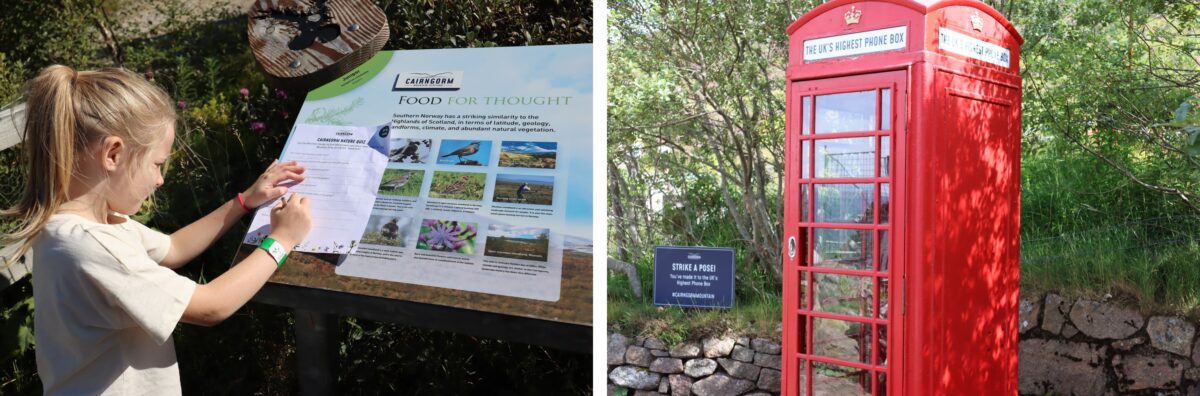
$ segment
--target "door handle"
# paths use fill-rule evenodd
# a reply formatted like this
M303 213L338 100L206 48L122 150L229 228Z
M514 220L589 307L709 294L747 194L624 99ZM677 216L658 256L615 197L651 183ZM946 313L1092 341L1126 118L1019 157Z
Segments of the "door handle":
M796 254L796 249L797 249L795 236L791 236L788 240L788 254L789 258L794 258Z

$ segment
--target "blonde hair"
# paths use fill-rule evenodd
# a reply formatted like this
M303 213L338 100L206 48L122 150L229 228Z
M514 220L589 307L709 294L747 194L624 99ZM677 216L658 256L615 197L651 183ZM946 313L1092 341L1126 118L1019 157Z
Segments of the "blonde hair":
M17 217L18 225L12 233L0 235L0 247L20 242L20 247L0 268L9 266L26 253L49 219L67 200L72 176L76 170L76 154L82 152L90 145L111 136L120 137L130 150L131 159L137 164L145 160L152 147L166 137L160 126L175 122L176 114L169 97L163 90L139 76L122 69L106 68L93 71L77 71L68 66L52 65L44 69L25 85L26 115L23 146L26 157L27 177L22 196L13 207L0 211L0 216Z

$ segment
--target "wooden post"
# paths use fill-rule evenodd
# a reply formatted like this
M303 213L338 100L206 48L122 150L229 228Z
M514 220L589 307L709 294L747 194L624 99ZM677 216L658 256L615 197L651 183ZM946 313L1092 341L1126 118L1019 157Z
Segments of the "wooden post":
M336 315L327 314L296 308L294 311L296 345L297 349L297 371L299 383L299 395L304 396L327 395L334 395L335 380L334 380L337 367L337 350L339 337L338 320Z

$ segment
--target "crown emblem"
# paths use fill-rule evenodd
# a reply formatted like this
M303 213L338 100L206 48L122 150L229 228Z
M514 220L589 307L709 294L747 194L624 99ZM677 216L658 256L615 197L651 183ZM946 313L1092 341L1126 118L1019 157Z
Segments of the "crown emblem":
M972 28L977 31L983 32L983 23L982 19L978 13L978 10L970 16L970 20Z
M862 15L862 9L856 9L856 7L852 5L849 11L844 14L844 18L846 25L850 25L859 23Z

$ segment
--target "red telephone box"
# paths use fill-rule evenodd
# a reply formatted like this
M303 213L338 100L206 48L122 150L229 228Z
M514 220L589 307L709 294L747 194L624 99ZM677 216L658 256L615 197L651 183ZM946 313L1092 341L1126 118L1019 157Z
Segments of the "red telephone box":
M974 0L838 0L817 7L789 26L784 242L784 287L783 394L1016 395L1017 391L1020 126L1021 82L1018 71L1020 36L1011 23L989 6Z

